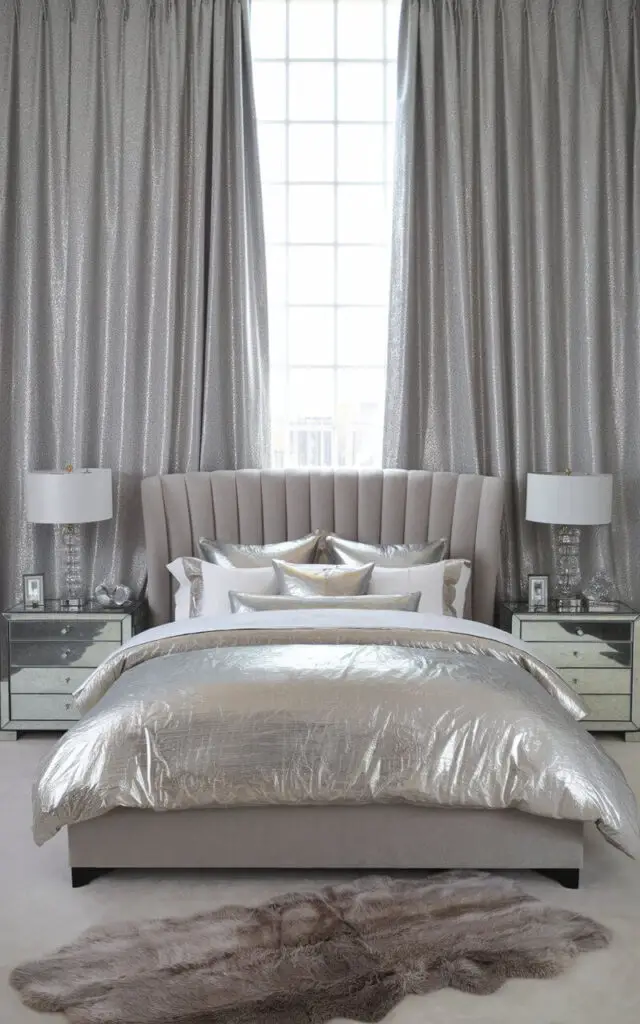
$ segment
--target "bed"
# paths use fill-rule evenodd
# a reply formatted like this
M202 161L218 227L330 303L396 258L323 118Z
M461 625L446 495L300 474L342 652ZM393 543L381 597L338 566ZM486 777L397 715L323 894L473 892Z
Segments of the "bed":
M583 860L583 822L542 817L517 810L484 810L389 803L353 806L336 804L325 806L223 806L160 812L122 807L68 826L68 847L73 887L83 885L102 872L112 868L377 869L532 869L545 872L566 886L577 887ZM166 564L176 557L193 555L200 535L253 544L277 542L321 529L368 543L409 543L447 537L452 557L466 558L472 563L472 584L466 615L480 624L493 622L504 486L501 480L482 476L414 471L263 471L243 470L156 476L142 481L142 498L148 569L148 599L152 623L158 627L172 618L172 587Z

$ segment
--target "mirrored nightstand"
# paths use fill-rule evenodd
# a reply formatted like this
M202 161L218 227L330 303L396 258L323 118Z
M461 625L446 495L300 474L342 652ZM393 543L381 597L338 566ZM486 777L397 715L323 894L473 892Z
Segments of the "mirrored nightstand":
M0 739L15 739L20 731L65 730L80 717L73 698L73 693L105 658L147 625L147 609L145 600L136 600L120 608L106 608L96 603L89 603L79 611L62 610L60 601L47 601L43 610L31 610L20 604L2 613L7 626L6 661L0 686Z
M503 602L500 607L500 628L523 640L541 659L553 666L568 684L580 694L590 713L585 723L590 731L607 731L624 733L626 739L640 741L640 615L627 605L619 604L616 611L571 613L549 612L529 612L527 602Z

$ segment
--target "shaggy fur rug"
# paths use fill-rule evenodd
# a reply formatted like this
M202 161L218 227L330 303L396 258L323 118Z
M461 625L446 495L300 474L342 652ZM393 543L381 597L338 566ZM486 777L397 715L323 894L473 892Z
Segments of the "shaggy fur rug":
M63 1011L74 1024L277 1024L320 1024L338 1016L370 1022L378 1021L408 993L422 994L447 986L474 993L492 993L510 978L549 978L559 973L572 956L608 945L608 931L588 918L540 903L507 878L476 872L447 872L412 881L373 876L313 892L289 893L257 907L231 906L181 919L162 919L90 929L77 941L47 958L20 966L10 978L25 1004L38 1011Z

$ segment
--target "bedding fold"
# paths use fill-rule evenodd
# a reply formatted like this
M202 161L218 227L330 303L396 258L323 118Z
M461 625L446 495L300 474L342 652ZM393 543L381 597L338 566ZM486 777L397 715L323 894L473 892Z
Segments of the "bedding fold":
M265 612L227 618L150 630L109 657L75 695L85 716L63 737L41 765L34 789L34 837L40 845L65 825L93 818L119 806L161 811L214 806L396 802L470 808L514 808L542 816L595 823L608 840L632 856L640 849L636 802L621 771L577 720L585 715L583 705L555 672L502 632L460 620L402 612Z

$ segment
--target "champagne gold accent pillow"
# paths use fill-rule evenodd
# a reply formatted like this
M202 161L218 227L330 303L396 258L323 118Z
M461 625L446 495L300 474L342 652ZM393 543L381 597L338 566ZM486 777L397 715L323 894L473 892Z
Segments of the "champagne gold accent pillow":
M416 612L420 599L420 593L391 595L322 596L300 597L285 595L274 595L246 594L230 591L229 596L231 611L235 613L242 613L254 611L324 609L347 609L401 611Z
M335 564L358 565L372 562L376 565L397 568L405 568L420 565L437 563L446 557L449 543L446 538L426 543L377 545L358 542L346 539L334 534L328 534L323 541L322 550L326 552L329 562Z
M274 558L284 559L293 563L308 563L313 561L319 543L323 535L320 530L295 540L268 544L264 545L231 543L208 539L203 537L199 538L198 546L204 561L227 567L246 568L271 567Z
M298 597L317 596L350 596L366 594L373 569L373 563L355 568L342 566L314 564L310 565L293 565L285 561L274 559L273 566L275 571L277 590L279 594Z

